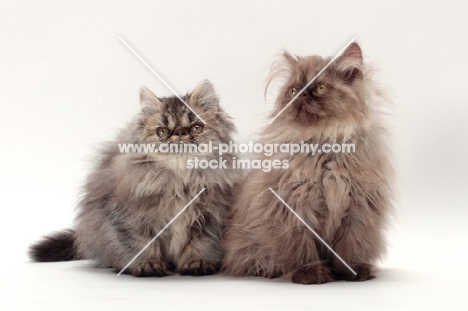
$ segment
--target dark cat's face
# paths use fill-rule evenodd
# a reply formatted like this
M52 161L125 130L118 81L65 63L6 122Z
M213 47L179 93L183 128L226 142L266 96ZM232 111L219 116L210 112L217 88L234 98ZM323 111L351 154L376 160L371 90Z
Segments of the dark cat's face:
M361 50L357 44L352 44L345 53L325 70L282 114L282 118L291 120L304 125L312 125L320 123L353 121L358 122L366 113L363 88L362 57ZM326 66L330 59L317 56L299 57L294 57L285 52L284 59L287 64L289 79L281 91L277 103L277 112L286 106L300 91L310 81Z
M223 110L219 107L219 100L211 83L205 80L200 83L192 93L182 97L187 104L203 119L203 121L176 97L157 98L152 92L145 88L141 89L141 95L142 111L140 115L138 131L141 142L156 144L154 145L177 143L207 144L211 141L215 144L221 142L227 143L231 139L230 135L235 129L233 124L230 119Z
M216 133L208 125L205 129L204 123L189 109L178 99L170 97L171 98L160 98L161 106L161 110L154 113L145 119L144 129L145 133L145 138L147 142L164 143L170 144L171 143L204 143L210 140L207 137L216 139ZM191 106L189 95L182 98Z

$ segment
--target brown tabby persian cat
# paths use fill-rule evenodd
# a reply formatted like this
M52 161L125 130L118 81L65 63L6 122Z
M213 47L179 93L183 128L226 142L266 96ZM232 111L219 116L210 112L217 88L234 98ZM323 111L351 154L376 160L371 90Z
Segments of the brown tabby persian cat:
M240 177L234 169L186 169L187 159L219 159L215 153L120 153L118 143L153 144L159 146L163 143L178 143L206 144L211 141L213 145L229 142L235 127L228 116L219 105L219 100L211 83L205 80L196 87L192 94L187 95L183 98L208 124L204 124L176 97L159 98L146 88L141 89L141 111L127 127L120 131L115 141L110 142L102 149L101 160L87 179L78 208L78 214L75 229L57 233L32 246L30 252L32 258L37 261L60 261L78 259L91 259L100 267L111 267L119 271L188 203L205 187L204 192L123 272L136 276L166 276L174 272L195 276L216 273L222 256L221 240L228 211L233 203L233 187ZM231 167L233 154L224 154L223 159L227 160L227 168Z
M381 119L382 106L386 102L370 78L370 74L363 63L362 53L358 44L353 43L275 120L262 131L260 143L297 143L302 141L321 145L325 143L355 143L355 153L320 153L312 154L300 153L292 155L281 153L274 154L272 159L289 160L289 168L273 170L268 173L258 170L252 171L241 186L240 194L234 206L224 241L226 252L221 268L225 274L235 276L285 277L295 283L308 284L320 284L335 280L364 281L373 277L375 261L385 252L383 232L391 207L392 168L389 161L385 139L387 135ZM287 81L280 91L272 118L332 59L317 56L297 57L285 52L281 61L272 70L273 77L285 72ZM354 269L356 276L340 261L267 189L272 188L286 202Z

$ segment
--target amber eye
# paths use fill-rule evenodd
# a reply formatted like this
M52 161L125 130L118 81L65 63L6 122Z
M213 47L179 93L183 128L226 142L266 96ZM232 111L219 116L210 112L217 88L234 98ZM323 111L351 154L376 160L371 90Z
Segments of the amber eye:
M199 124L195 124L197 125L193 125L190 129L191 134L192 133L199 134L203 131L204 128L203 125Z
M324 95L327 91L327 86L322 84L318 84L315 88L315 93L318 95Z
M291 87L289 90L289 97L292 98L297 94L297 89L295 87Z
M164 127L162 128L158 128L156 132L159 137L162 138L167 137L169 134L169 129Z

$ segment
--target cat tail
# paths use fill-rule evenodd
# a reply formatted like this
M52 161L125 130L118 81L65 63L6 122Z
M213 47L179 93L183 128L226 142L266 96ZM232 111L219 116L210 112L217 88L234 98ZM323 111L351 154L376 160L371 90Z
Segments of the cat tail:
M29 255L32 260L40 262L44 262L67 261L80 259L77 255L75 249L74 243L75 239L75 232L69 229L58 232L56 232L44 238L40 241L32 245L29 250Z

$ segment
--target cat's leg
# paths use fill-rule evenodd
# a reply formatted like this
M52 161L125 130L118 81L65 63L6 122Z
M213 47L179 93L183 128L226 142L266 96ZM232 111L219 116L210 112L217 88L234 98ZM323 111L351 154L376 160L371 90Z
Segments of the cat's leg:
M321 284L334 281L333 275L326 261L320 255L320 243L311 232L300 223L301 227L294 229L293 234L289 239L291 244L295 243L290 249L289 259L292 270L289 274L290 278L293 283L304 284Z
M275 202L267 188L259 188L259 184L254 182L253 178L247 180L247 184L233 208L226 233L223 240L223 245L225 252L221 265L221 270L223 274L234 276L257 276L271 278L275 278L284 275L285 269L279 259L280 255L278 245L278 240L276 235L274 215L276 214L275 209L269 209L269 204Z
M133 276L140 277L162 277L172 275L174 269L172 265L166 261L158 257L152 256L151 258L147 257L142 258L142 260L137 260L128 267L128 273Z
M351 267L354 273L334 255L329 252L327 256L334 274L337 279L352 281L364 281L374 277L374 264L383 251L384 245L381 231L385 215L382 210L386 203L384 189L378 182L370 183L367 171L361 170L351 171L340 169L336 163L331 162L327 164L322 183L323 192L329 213L326 224L324 228L327 239L336 253Z
M222 270L225 274L237 276L247 275L268 277L272 278L281 276L296 283L307 284L319 284L334 281L327 265L323 263L319 256L314 236L295 217L274 195L267 191L259 200L252 201L249 210L241 209L233 215L232 222L224 241L226 252L222 265Z
M122 273L129 274L136 277L162 277L171 275L174 268L172 264L166 258L166 251L165 240L167 240L167 233L163 233L144 250ZM113 267L118 272L130 262L152 239L156 233L152 230L145 230L141 228L131 230L120 224L116 229L116 235L112 243L116 246L108 259Z
M139 262L135 264L133 264L122 272L124 274L130 274L136 277L162 277L171 275L171 269L169 265L163 261L156 260L150 261L146 260L146 261ZM119 264L119 268L114 268L115 272L119 272L124 268L120 268L121 265Z
M176 258L176 271L182 275L189 275L198 276L209 275L217 273L219 269L219 264L222 257L222 251L221 242L223 226L223 220L221 215L214 213L204 213L201 220L194 223L188 230L190 230L188 234L187 242L182 248Z
M284 275L284 270L279 261L276 253L277 249L276 244L276 240L259 228L256 230L249 230L249 228L236 228L232 227L226 234L223 244L225 249L225 253L221 265L221 270L223 274L234 276L255 276L271 278L276 278ZM258 238L267 237L272 240L265 240L263 244Z
M375 267L374 263L383 251L383 241L381 229L378 223L368 224L364 223L365 218L352 212L343 219L341 227L337 229L336 238L334 244L334 249L353 270L356 274L351 271L338 259L334 258L331 265L334 273L337 279L349 281L364 281L374 278Z
M321 262L317 260L317 262L304 265L297 269L292 275L291 279L293 283L304 284L321 284L331 282L335 280L329 268Z
M333 276L320 251L321 246L315 235L300 221L302 220L314 229L319 230L321 226L317 213L317 206L320 202L313 197L314 191L311 190L316 183L303 183L301 187L295 187L293 191L282 190L283 198L298 215L300 219L282 202L275 197L272 197L273 202L269 204L271 211L276 211L270 217L275 225L275 229L277 238L277 251L281 264L287 272L285 278L290 279L293 283L306 284L321 284L333 281Z

